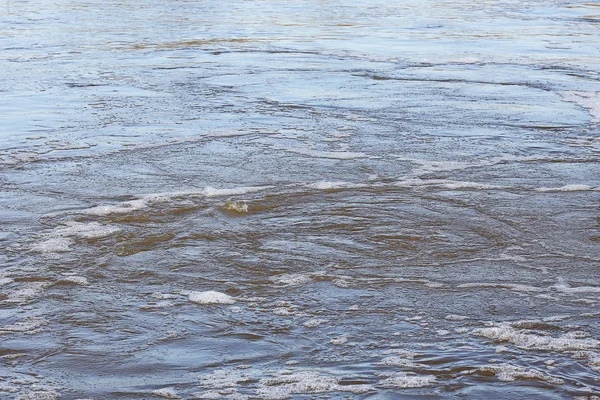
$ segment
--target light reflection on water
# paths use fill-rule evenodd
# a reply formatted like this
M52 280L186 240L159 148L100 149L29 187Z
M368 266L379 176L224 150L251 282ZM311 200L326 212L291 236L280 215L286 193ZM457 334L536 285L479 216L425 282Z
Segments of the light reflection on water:
M0 186L0 326L3 366L0 393L9 398L309 398L570 398L597 394L600 353L598 298L600 168L598 162L599 83L597 5L578 1L456 1L404 2L256 1L228 2L150 1L136 2L10 1L0 19ZM197 304L208 298L225 304Z

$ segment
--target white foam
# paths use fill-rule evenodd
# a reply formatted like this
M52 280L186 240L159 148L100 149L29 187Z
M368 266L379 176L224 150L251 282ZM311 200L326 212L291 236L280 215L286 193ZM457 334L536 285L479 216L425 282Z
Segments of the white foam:
M13 282L14 280L12 278L2 277L4 278L0 278L0 287Z
M20 391L20 389L19 388L15 386L11 386L6 384L0 384L0 393L16 393Z
M170 399L180 399L182 398L176 394L175 388L170 387L168 388L164 388L156 390L153 391L152 394L159 397Z
M586 286L572 287L561 278L558 283L551 287L560 292L568 294L587 293L600 293L600 287L596 286Z
M4 301L11 303L25 303L29 302L44 292L45 289L53 285L53 283L43 281L45 282L27 282L23 284L20 288L14 291L9 293L7 299Z
M225 208L230 211L233 211L239 213L247 213L249 209L247 202L243 201L230 201L225 204Z
M576 350L587 350L600 349L600 340L587 338L583 339L567 334L557 337L546 335L542 335L528 330L516 329L508 323L500 323L495 326L483 328L474 329L473 334L499 342L508 342L522 349L543 350L559 351Z
M135 200L128 201L115 205L106 205L93 207L83 211L83 213L91 215L96 215L100 216L112 214L124 214L129 213L133 211L139 210L147 207L147 201L143 199L139 199Z
M54 238L50 238L43 241L32 246L30 250L34 251L47 254L52 253L69 252L71 249L71 245L74 243L72 239L61 237Z
M48 325L48 321L42 318L29 318L25 320L15 323L11 325L1 326L0 328L0 332L35 332L39 328L43 326Z
M564 384L563 379L556 378L534 369L528 369L508 364L499 364L497 365L490 365L478 368L477 371L485 373L494 373L500 381L508 382L512 382L518 379L533 380L540 380L555 384Z
M175 305L176 303L172 301L168 300L162 300L164 301L159 301L155 303L143 305L138 306L142 310L154 310L158 309L171 307Z
M360 152L336 151L323 151L315 150L307 148L293 147L284 147L278 149L291 152L316 158L323 158L344 160L364 158L367 157L367 154Z
M150 207L153 204L165 203L177 198L186 197L208 197L231 196L247 194L264 190L271 188L273 186L266 186L244 187L220 189L209 186L199 190L179 191L138 195L136 199L123 202L113 205L105 205L93 207L85 210L80 211L81 213L100 216L114 214L124 214Z
M400 355L391 355L382 359L379 364L387 366L392 366L404 368L410 368L425 367L424 365L415 363L409 359L406 358Z
M247 400L251 397L239 393L234 389L226 389L224 390L210 390L203 393L192 394L192 398L195 399L218 400Z
M199 193L201 194L207 197L226 196L230 196L247 194L264 190L272 187L270 186L247 187L243 187L224 189L220 189L208 186ZM196 194L199 192L187 192L187 194L192 195Z
M198 377L201 387L207 389L218 389L220 390L235 387L239 381L246 381L254 378L249 373L238 370L230 369L216 369L218 370L213 370L209 373Z
M152 298L162 300L171 300L176 299L179 297L177 295L166 293L165 293L156 292L151 295Z
M31 391L27 393L20 395L16 400L55 400L61 397L60 393L52 390L37 390L35 391Z
M428 173L438 172L445 171L460 170L469 168L479 165L476 163L471 162L449 161L438 161L419 159L413 159L401 156L395 158L403 161L408 161L419 166L412 171L412 175L420 175Z
M89 222L85 223L73 221L67 221L64 225L55 227L52 231L42 236L46 239L32 246L31 250L43 253L57 253L70 251L74 241L70 238L97 239L107 237L120 231L122 229L110 225L106 225L95 222Z
M581 184L570 184L572 185L567 185L560 187L541 187L534 190L542 192L563 192L586 191L592 191L599 190L599 188L587 185Z
M495 351L496 353L500 354L504 352L509 351L509 348L505 346L499 345L500 346L496 346Z
M343 336L336 337L330 340L330 343L334 345L343 345L347 343L349 339L349 336L347 335L341 335Z
M413 359L421 354L406 350L402 349L394 348L393 349L389 349L382 352L385 355L392 354L400 356L403 358L412 360Z
M333 392L349 392L355 394L363 394L375 390L371 385L339 385L339 379L335 377L310 371L301 371L285 375L281 374L273 378L264 378L260 380L261 387L257 390L257 396L262 399L271 400L288 399L293 394L315 394Z
M589 351L578 351L574 353L572 357L575 359L585 359L587 360L588 364L593 370L598 371L600 372L600 353Z
M272 312L277 315L282 316L286 316L295 315L294 311L288 308L282 307L276 307L278 308L274 308Z
M97 222L82 223L74 221L68 221L65 225L55 228L52 233L54 235L83 238L88 239L93 239L106 237L120 231L120 228L108 225L104 225Z
M280 399L288 399L294 395L327 393L332 392L349 392L355 394L362 394L376 390L372 385L354 385L340 384L340 378L333 373L317 370L296 370L292 369L286 370L270 370L254 369L249 366L245 366L243 371L231 368L214 370L207 374L198 377L200 386L208 390L195 398L213 399L216 393L222 394L220 398L243 399L237 391L240 382L254 380L258 381L253 393L248 397L273 400ZM296 361L290 361L285 365L296 365Z
M435 376L431 375L422 375L408 374L404 372L399 372L391 376L380 382L379 386L386 388L412 388L425 387L430 385L436 381Z
M61 279L62 282L70 283L83 286L88 286L89 282L87 278L79 276L66 276Z
M434 57L424 57L414 60L414 62L437 65L458 64L478 64L482 63L489 62L489 60L483 60L482 58L472 55L468 55L444 56L438 55Z
M569 91L561 93L562 97L565 101L574 103L586 109L589 113L592 118L592 122L600 123L600 92L596 91Z
M452 190L470 189L475 190L492 190L505 189L505 186L500 186L467 181L459 181L439 179L429 179L411 178L398 181L394 184L399 187L429 187L431 186L440 187Z
M311 319L303 323L304 326L308 328L313 328L317 327L322 324L327 322L329 321L325 319L313 318L315 319Z
M461 284L456 287L461 288L495 288L506 289L519 292L542 292L546 290L545 288L531 286L519 284L492 283L491 283L474 282L476 283L469 283Z
M271 278L274 283L278 283L290 286L296 286L312 282L312 278L308 275L302 274L284 274Z
M227 294L215 291L205 291L201 292L189 292L188 297L189 301L199 304L232 304L237 303L235 299Z
M449 321L462 321L468 319L469 319L469 317L461 315L452 314L444 316L446 317L444 318Z
M308 187L319 190L328 190L348 188L359 188L367 186L363 184L358 184L349 182L339 181L320 181L313 183L307 184Z

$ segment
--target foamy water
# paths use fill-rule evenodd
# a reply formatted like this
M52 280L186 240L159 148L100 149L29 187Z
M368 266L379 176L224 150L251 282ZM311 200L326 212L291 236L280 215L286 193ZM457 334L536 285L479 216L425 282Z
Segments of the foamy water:
M600 124L600 5L582 1L362 1L348 3L269 1L222 3L203 1L7 1L0 9L0 333L2 339L0 399L298 399L479 398L592 399L600 394L600 277Z

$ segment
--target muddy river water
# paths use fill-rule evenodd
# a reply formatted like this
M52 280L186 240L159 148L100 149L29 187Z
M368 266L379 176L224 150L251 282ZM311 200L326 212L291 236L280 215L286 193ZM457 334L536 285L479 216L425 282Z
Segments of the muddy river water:
M0 399L65 399L592 399L600 390L600 3L584 0L359 0L347 2L324 0L76 0L0 0Z

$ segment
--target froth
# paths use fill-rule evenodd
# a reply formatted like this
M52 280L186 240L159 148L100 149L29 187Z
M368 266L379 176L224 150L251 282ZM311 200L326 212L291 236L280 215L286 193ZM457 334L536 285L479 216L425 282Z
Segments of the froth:
M43 236L45 239L31 247L32 250L43 253L57 253L70 251L71 247L74 243L73 238L90 239L97 239L107 237L120 231L120 228L109 225L104 225L97 222L90 222L84 223L73 221L68 221L62 226L55 227L51 232Z
M428 386L435 382L436 380L435 376L431 375L420 375L408 374L404 372L399 372L389 377L381 382L380 386L387 388L415 388Z
M564 382L562 379L556 378L534 369L529 369L507 364L500 364L496 365L490 365L478 368L477 372L484 373L493 373L501 381L508 382L512 382L518 379L531 380L540 380L555 384L563 384Z
M452 190L470 189L473 190L493 190L502 189L506 187L500 186L467 181L460 181L437 179L424 179L414 178L412 179L407 179L396 182L396 186L403 187L425 187L432 186L444 188Z
M155 390L151 393L156 396L169 399L178 399L182 398L176 394L175 388L169 387L170 388L166 388Z
M478 282L474 283L469 283L461 284L456 287L461 288L495 288L506 289L519 292L542 292L546 290L545 288L536 287L532 286L519 284L497 283L489 283Z
M282 150L316 158L323 158L345 160L364 158L367 157L367 154L360 152L336 151L323 151L315 150L307 148L293 147L279 148Z
M543 192L566 192L583 191L587 191L598 190L599 188L587 185L581 184L570 184L572 185L567 185L560 187L541 187L536 189L536 191Z
M562 279L559 279L559 281L553 288L559 291L567 294L588 293L600 293L600 287L596 286L584 286L572 287Z
M573 337L574 335L567 334L557 337L538 334L532 331L527 330L517 329L507 323L501 323L495 326L476 329L472 332L476 335L483 337L499 342L507 342L524 349L558 351L577 350L591 350L600 348L600 341L595 339Z
M260 398L273 400L280 399L287 399L293 394L315 394L331 392L350 392L356 394L361 394L373 391L373 387L369 385L339 385L339 378L310 371L305 372L298 372L287 375L282 375L272 378L261 379L260 383L264 386L257 390L257 394Z
M295 286L305 284L311 282L312 278L308 275L302 274L283 274L272 278L272 282L279 283L290 286Z
M204 291L202 292L190 292L188 295L188 299L192 302L199 304L232 304L237 303L235 299L227 294L215 291Z
M11 325L1 326L0 329L0 333L13 332L32 333L36 333L41 326L48 325L48 321L42 318L30 318L23 321L17 322Z
M220 189L209 186L199 190L182 191L146 194L137 196L137 199L127 201L112 205L105 205L97 206L81 211L85 214L103 216L101 215L120 214L124 214L150 207L152 204L156 204L168 202L178 198L187 197L207 197L230 196L241 195L266 190L272 186L243 187Z

